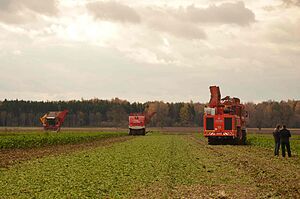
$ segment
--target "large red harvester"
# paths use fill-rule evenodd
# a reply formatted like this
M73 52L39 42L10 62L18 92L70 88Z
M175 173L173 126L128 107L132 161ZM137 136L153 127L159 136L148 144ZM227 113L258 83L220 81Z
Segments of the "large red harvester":
M40 120L44 128L44 130L50 130L59 132L62 125L68 112L68 110L63 110L65 111L51 112L50 112L41 117Z
M236 144L246 144L246 128L245 119L247 116L244 105L240 103L240 99L238 98L226 96L226 97L221 99L220 89L216 86L211 86L210 88L211 98L208 106L204 110L204 136L208 138L208 144L223 144L227 143Z
M151 114L139 113L131 113L129 116L129 135L145 135L146 133L146 126L150 121L152 117L153 117L156 112L152 112Z

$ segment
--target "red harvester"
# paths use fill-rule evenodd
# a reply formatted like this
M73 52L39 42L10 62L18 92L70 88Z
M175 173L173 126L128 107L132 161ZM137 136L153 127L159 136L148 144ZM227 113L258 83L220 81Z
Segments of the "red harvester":
M155 112L150 113L152 114L138 113L131 113L129 116L129 135L145 135L146 133L146 126L150 121L152 117L157 113Z
M211 99L208 105L204 110L204 136L208 138L208 144L224 144L228 143L233 144L246 144L246 126L245 119L247 116L244 105L240 103L240 99L238 98L226 96L225 98L221 98L220 90L218 86L210 86Z
M59 132L62 125L68 112L68 110L63 110L65 111L50 112L41 117L40 120L44 128L44 130L50 130L54 131Z

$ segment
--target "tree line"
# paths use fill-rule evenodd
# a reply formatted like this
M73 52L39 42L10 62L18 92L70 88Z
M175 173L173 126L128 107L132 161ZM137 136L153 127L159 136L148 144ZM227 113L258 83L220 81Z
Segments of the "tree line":
M175 126L184 126L188 127L203 126L203 116L204 108L207 104L201 103L187 102L168 103L161 101L155 101L143 103L135 102L131 103L125 100L116 98L111 100L102 100L98 99L63 101L35 101L13 100L8 100L0 101L0 126L41 126L39 118L49 111L55 111L68 109L69 113L66 118L64 125L66 127L126 127L128 124L128 115L131 113L151 112L156 111L157 113L152 119L149 125L157 127ZM244 104L248 113L247 126L256 128L269 127L274 127L276 124L283 123L287 125L291 128L300 128L300 101L297 100L279 101L267 101L259 103L246 103Z

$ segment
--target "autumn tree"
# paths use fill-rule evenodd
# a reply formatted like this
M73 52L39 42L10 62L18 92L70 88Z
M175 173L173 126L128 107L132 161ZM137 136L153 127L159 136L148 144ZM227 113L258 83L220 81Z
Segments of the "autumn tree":
M155 126L163 127L166 126L168 114L169 112L169 108L167 104L162 101L156 101L154 102L150 102L147 107L146 112L150 113L155 112L157 113L152 117L151 124Z
M195 103L191 102L187 103L180 102L174 103L165 103L161 101L157 101L144 103L133 102L133 103L117 98L110 100L103 100L95 98L95 99L86 100L56 101L40 101L8 100L0 101L0 126L41 126L39 118L49 111L56 111L68 109L69 113L65 121L64 126L72 127L87 126L95 127L100 126L104 127L109 126L127 126L128 122L128 115L132 113L152 112L156 110L157 114L153 118L151 122L152 126L203 126L203 112L205 104L201 103ZM295 127L300 128L300 100L291 100L278 102L269 100L265 102L257 103L246 103L245 107L249 114L247 121L247 126L260 128L265 127L274 127L279 123L285 123L290 128Z
M194 107L192 103L186 103L180 110L180 120L182 125L185 126L191 126L193 124L193 120L195 115L195 112Z

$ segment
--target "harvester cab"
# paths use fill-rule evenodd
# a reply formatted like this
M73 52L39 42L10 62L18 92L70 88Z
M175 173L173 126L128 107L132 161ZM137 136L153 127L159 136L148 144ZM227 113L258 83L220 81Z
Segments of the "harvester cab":
M65 111L58 111L54 112L54 111L46 113L45 115L40 118L40 120L43 126L44 130L49 130L59 132L62 125L68 112L68 110L63 110Z
M240 103L240 99L227 96L221 99L220 90L218 86L210 86L211 97L208 106L204 108L204 137L208 137L208 144L224 144L228 143L233 144L246 144L246 126L245 119L247 116L244 105Z
M146 125L150 122L152 117L157 113L155 112L150 113L152 114L144 113L131 113L129 116L129 135L145 135L146 133Z

